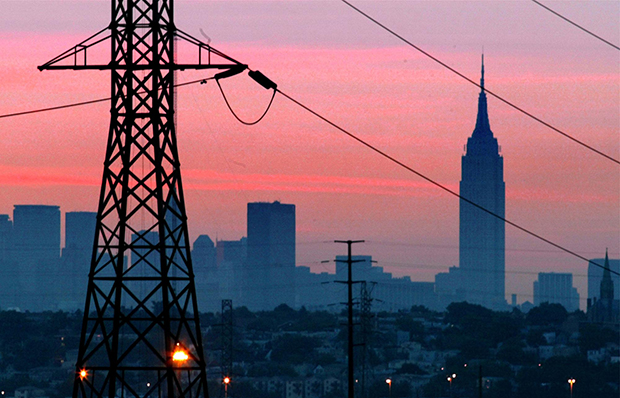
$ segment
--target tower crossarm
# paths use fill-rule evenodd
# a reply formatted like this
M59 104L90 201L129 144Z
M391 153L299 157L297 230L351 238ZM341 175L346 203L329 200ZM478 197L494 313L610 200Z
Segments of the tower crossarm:
M204 42L181 30L175 28L171 29L173 36L180 41L193 47L193 62L178 62L171 60L162 63L151 60L145 63L129 64L111 61L103 64L90 63L88 56L98 49L93 48L109 42L113 35L110 27L106 27L98 32L60 54L37 68L41 71L49 70L151 70L156 68L162 70L199 70L210 69L225 70L247 68L247 66ZM162 31L168 31L166 27L162 27Z

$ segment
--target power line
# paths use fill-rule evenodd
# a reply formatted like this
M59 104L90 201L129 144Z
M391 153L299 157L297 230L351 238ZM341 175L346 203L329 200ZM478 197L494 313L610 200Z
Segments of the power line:
M604 269L608 269L602 265L592 261L581 255L523 227L509 220L462 196L456 192L407 165L343 128L333 122L280 90L281 89L274 88L281 94L289 100L343 133L373 151L399 166L425 180L435 186L492 216L521 231L569 254ZM620 273L610 269L608 270L615 275L620 275Z
M620 47L608 41L592 32L578 24L560 14L547 6L536 0L531 1L536 4L562 19L567 22L585 32L592 36L617 50L620 50Z
M398 241L378 241L365 239L367 245L399 246L413 247L455 249L459 249L460 247L464 247L472 249L481 249L483 246L475 246L469 245L465 246L442 244L436 244L414 243ZM529 249L513 247L506 247L503 251L510 252L541 253L546 254L554 254L560 252L557 250L533 249ZM597 251L580 251L583 253L590 253L592 256L601 255L601 253ZM618 252L609 252L609 254L617 256ZM323 243L331 243L329 242L320 242Z
M53 107L42 108L31 110L0 115L0 119L19 116L20 116L63 109L104 102L112 100L111 97L102 98L91 100L61 105ZM174 87L180 87L189 85L193 84L202 83L214 78L210 77L177 84L174 85Z
M424 55L468 82L483 90L487 93L509 106L552 130L578 144L619 165L620 165L620 160L616 159L611 156L572 136L529 112L487 89L449 65L424 50L418 46L414 44L361 10L345 0L341 1L360 14L386 31Z

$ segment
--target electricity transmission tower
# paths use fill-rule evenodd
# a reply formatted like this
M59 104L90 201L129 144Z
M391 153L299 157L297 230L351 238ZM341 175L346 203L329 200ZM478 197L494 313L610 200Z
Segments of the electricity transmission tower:
M174 99L175 71L187 69L221 69L220 78L243 71L247 67L176 28L174 24L174 0L112 0L111 5L112 20L108 27L43 65L38 69L111 70L111 116L98 209L96 229L73 393L73 398L132 397L200 398L208 396L205 364L188 236L188 230L174 121L175 109ZM175 61L175 37L194 50L191 60L185 63ZM109 62L94 64L87 58L106 44L111 52Z
M367 386L369 378L369 348L370 338L372 331L373 315L371 310L373 300L371 294L376 282L371 282L361 281L360 298L360 321L362 340L361 376L361 389L363 398L367 398L368 395Z
M221 391L220 395L227 398L230 394L230 384L232 381L233 353L233 311L232 300L228 299L222 300L221 319L221 379L224 388L219 391Z

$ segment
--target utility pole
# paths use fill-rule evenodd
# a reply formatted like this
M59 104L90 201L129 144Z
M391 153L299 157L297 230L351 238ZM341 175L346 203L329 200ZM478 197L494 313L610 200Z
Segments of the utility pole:
M220 395L226 398L229 396L229 389L232 378L233 354L233 311L232 300L228 299L222 300L221 319L221 382L225 385Z
M175 126L175 72L187 69L223 69L215 78L225 78L248 68L208 45L176 28L174 21L174 0L111 0L111 23L105 28L41 66L39 70L108 70L111 77L111 117L105 157L82 329L76 364L73 398L116 397L137 398L141 397L194 398L208 397L206 367L199 318ZM175 61L175 38L193 50L193 57L186 62ZM108 46L112 59L97 64L87 57L97 46Z
M352 279L352 264L363 260L352 260L352 245L356 243L363 243L365 240L359 240L355 241L349 240L345 241L335 240L334 243L345 243L348 247L348 255L347 260L335 260L338 262L346 262L348 267L347 281L336 281L339 283L346 283L348 288L348 298L347 302L348 310L348 393L347 398L354 398L354 388L355 384L354 373L354 363L353 352L354 348L353 335L353 329L354 325L353 320L353 294L352 287L355 282Z

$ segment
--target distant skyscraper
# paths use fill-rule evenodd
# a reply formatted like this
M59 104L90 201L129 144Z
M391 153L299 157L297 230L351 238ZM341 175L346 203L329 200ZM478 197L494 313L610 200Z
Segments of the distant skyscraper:
M97 213L93 212L67 212L65 215L65 246L62 251L61 269L59 271L60 280L59 281L60 290L59 301L59 309L70 311L78 309L83 309L86 292L96 226L96 219Z
M10 249L13 230L13 224L8 215L0 214L0 264L6 262L8 258L8 250Z
M545 302L561 304L567 311L572 312L579 309L579 295L577 291L573 286L573 275L570 273L538 273L538 280L533 282L534 296L534 305L537 306Z
M215 245L211 238L207 235L200 235L195 241L193 245L192 257L195 273L199 270L216 270L216 252Z
M250 301L260 309L271 309L280 304L284 303L293 307L295 303L295 267L296 263L295 246L295 205L289 204L282 204L277 201L272 203L248 203L247 210L247 277L245 282L249 289L247 293L255 296Z
M8 215L1 214L0 217L0 309L5 309L17 306L15 301L17 293L16 289L15 282L17 278L17 271L10 256L11 252L13 232L13 224Z
M56 206L32 205L15 205L13 214L14 226L13 255L19 276L15 282L19 290L19 307L23 310L37 311L57 308L57 279L60 254L60 208Z
M203 311L212 311L221 306L220 288L220 284L224 282L216 267L216 256L215 245L211 238L207 235L200 235L193 244L192 257L193 268L195 277L194 279L196 288L196 297L198 301L198 307Z
M466 300L473 303L480 304L493 309L505 309L507 305L505 298L505 226L504 222L461 200L460 205L459 250L459 264L463 277L461 281ZM475 128L466 145L466 153L462 158L462 178L460 184L460 194L465 198L481 206L502 217L505 217L505 184L503 180L503 161L498 143L490 128L487 107L487 100L484 88L484 64L482 64L481 91L479 95L477 120Z
M252 307L252 301L256 288L249 291L245 291L248 287L249 282L244 281L247 274L246 270L247 246L247 238L244 237L239 240L230 241L218 240L216 243L216 267L219 271L220 278L219 283L222 299L232 299L235 304L239 306L248 306Z

